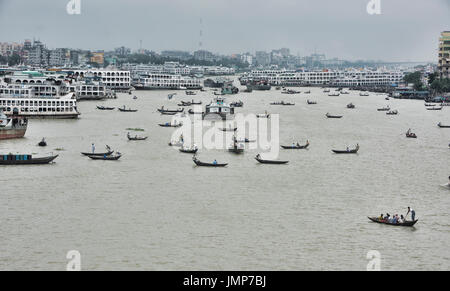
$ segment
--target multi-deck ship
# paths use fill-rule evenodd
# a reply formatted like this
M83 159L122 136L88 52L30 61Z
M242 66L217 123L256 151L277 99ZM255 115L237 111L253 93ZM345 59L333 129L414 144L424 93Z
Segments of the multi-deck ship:
M325 85L345 87L370 86L374 86L393 85L397 84L403 80L404 72L396 70L386 70L382 69L374 70L332 70L310 71L278 70L255 70L244 74L239 78L241 85L246 85L249 83L259 80L266 80L268 84L275 86L321 86Z
M87 79L87 80L72 82L66 82L65 86L67 86L67 91L75 94L76 100L101 100L107 98L116 98L115 92L107 88L100 80L95 80Z
M0 108L0 140L6 139L19 138L23 137L25 134L27 129L28 121L26 118L21 117L14 115L11 117L7 117Z
M179 75L165 74L150 74L146 75L141 75L133 80L133 87L137 90L143 90L166 89L182 90L189 89L201 89L202 87L200 79L193 77L183 76Z
M22 117L39 118L77 118L80 114L77 109L77 101L74 93L66 93L60 90L60 86L45 84L26 85L4 84L0 86L0 108L2 108L5 114L9 116L14 114Z

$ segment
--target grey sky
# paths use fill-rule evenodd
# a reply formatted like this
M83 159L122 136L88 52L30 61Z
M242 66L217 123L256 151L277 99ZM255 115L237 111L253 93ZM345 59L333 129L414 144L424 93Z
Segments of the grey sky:
M195 51L199 46L200 17L203 21L203 48L216 52L227 54L287 47L295 54L306 55L315 51L324 53L328 56L349 59L378 59L394 61L436 61L439 33L444 30L450 30L450 0L381 0L382 15L369 15L366 11L367 0L149 0L81 0L81 15L67 15L66 8L67 0L0 0L0 41L21 41L26 38L39 38L51 48L64 47L107 50L123 45L137 50L141 39L144 48L159 51L166 49L174 49Z

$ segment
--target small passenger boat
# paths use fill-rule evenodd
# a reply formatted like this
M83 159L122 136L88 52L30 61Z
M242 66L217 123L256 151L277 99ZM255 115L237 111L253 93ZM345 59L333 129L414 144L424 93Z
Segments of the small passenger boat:
M444 128L450 128L450 125L442 125L440 121L437 125L439 126L437 127Z
M198 148L194 146L194 147L189 148L185 147L181 147L179 150L180 152L185 153L193 154L197 153L198 149Z
M41 138L43 139L38 143L38 146L43 147L47 146L47 144L45 140L45 138Z
M170 127L177 128L182 126L183 124L181 122L177 124L178 123L173 124L166 122L167 123L159 124L158 124L159 126L164 127Z
M409 138L417 138L417 135L415 133L411 132L411 129L407 129L409 130L406 132L406 137Z
M235 107L233 108L239 107L243 107L243 102L241 101L237 102L234 102L230 103L230 107Z
M96 156L87 156L93 160L117 160L121 158L119 157L123 156L119 153L112 155Z
M341 118L344 116L338 115L332 115L328 113L326 113L326 117L329 118L333 118L336 119Z
M378 107L377 111L390 111L390 107L388 105L387 107L379 108Z
M164 109L164 106L159 109L158 110L157 108L158 112L163 113L180 113L184 111L184 108L179 109L175 110Z
M391 110L387 112L386 111L386 115L397 115L398 113L398 111L396 110Z
M290 161L271 160L266 160L261 158L260 154L258 154L255 158L259 163L266 164L286 164Z
M194 163L198 166L209 167L224 167L228 165L227 163L216 163L218 162L208 163L202 162L197 159L195 155L194 154L193 159Z
M393 226L400 226L411 227L415 224L417 223L418 219L417 219L413 221L407 221L400 223L395 223L397 224L392 223L388 223L390 222L383 220L378 219L380 218L374 217L368 217L369 220L376 223L385 224Z
M125 105L123 108L119 108L117 109L121 112L136 112L139 110L135 109L131 109L131 108L127 109L126 110Z
M97 109L100 110L113 110L116 108L114 107L109 107L101 106L97 106Z
M127 136L128 140L133 141L140 141L145 140L149 137L141 137L137 136L137 135L133 137L128 133Z
M25 154L10 154L12 153L4 155L0 155L0 165L20 165L41 164L47 164L51 162L56 159L59 155L55 155L44 157L36 158L31 155Z
M348 149L348 148L345 150L332 150L334 153L339 154L356 154L358 152L359 148L359 144L357 144L355 148L356 149Z
M289 146L285 146L281 145L282 148L285 149L304 149L308 148L308 147L310 144L308 140L305 145L300 145L297 141L297 144L294 144Z

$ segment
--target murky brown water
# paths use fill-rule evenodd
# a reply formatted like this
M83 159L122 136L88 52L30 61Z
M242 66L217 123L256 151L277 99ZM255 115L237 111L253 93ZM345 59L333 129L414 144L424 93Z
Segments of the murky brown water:
M131 95L120 94L117 100L78 103L83 116L78 120L31 120L25 139L0 141L0 153L15 152L44 154L56 148L64 148L54 165L0 167L1 192L0 197L0 269L65 270L67 262L66 253L74 249L80 251L83 270L117 269L174 270L365 270L368 262L366 255L369 250L378 250L382 257L381 268L387 270L448 270L450 266L450 236L449 191L438 186L447 182L449 174L449 155L450 129L438 129L436 123L450 124L450 107L440 111L426 111L421 101L385 100L383 96L360 97L357 92L337 97L329 97L318 88L312 88L310 95L285 95L273 89L267 92L244 93L229 97L229 101L244 100L244 107L235 111L245 113L262 113L266 110L280 114L280 139L283 144L291 144L293 137L301 143L308 139L312 142L309 150L280 151L280 158L291 161L287 166L262 165L253 160L257 151L249 151L239 156L220 150L201 150L201 159L229 162L227 169L195 168L190 156L167 146L173 129L158 127L157 123L169 121L170 117L159 115L156 110L161 104L174 109L179 100L201 100L204 104L212 99L212 92L203 92L196 96L186 96L180 91L171 101L167 100L167 91L137 91L138 100L132 100ZM414 207L419 221L415 228L398 228L370 223L366 217L384 212L404 214L408 205ZM80 151L89 151L93 141L99 151L105 143L125 154L118 162L92 161L80 155ZM128 142L126 136L128 127L145 129L149 139L143 142ZM137 113L98 111L95 107L99 103L110 106L126 105L140 109ZM344 148L357 142L362 146L358 155L336 155L331 153L331 148ZM375 109L388 104L401 113L397 116L387 116ZM296 101L296 106L269 106L270 101ZM341 120L331 120L323 117L326 112L345 115ZM404 133L411 127L419 139L406 139ZM44 151L36 145L44 135L49 146ZM306 99L318 100L318 105L306 105ZM353 111L345 107L350 101L357 106Z

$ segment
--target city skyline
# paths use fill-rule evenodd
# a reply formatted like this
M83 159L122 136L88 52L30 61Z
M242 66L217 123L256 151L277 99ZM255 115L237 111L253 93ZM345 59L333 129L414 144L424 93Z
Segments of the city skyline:
M109 2L104 0L88 1L81 0L81 15L69 15L66 11L67 1L46 0L33 2L0 0L0 25L9 28L0 32L0 40L9 42L35 38L43 41L51 48L61 47L107 51L122 46L138 49L142 43L142 48L156 51L171 50L193 51L203 49L222 54L268 51L282 47L290 48L292 54L304 56L317 52L328 56L351 60L380 60L393 62L408 61L428 62L437 60L437 46L440 32L449 29L450 21L447 16L450 11L450 2L445 0L419 1L381 1L381 15L369 15L366 10L367 1L348 0L341 2L327 0L315 1L265 1L261 4L254 1L221 0L212 2L204 0L196 1L154 1L150 3L138 0ZM43 17L50 9L53 17Z

